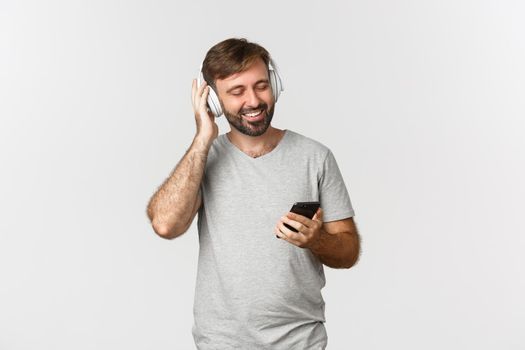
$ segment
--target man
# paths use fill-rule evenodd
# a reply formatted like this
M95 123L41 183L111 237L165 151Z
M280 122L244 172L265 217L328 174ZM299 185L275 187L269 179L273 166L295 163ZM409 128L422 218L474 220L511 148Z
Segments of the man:
M230 132L218 136L218 128L207 104L210 88L205 82L200 86L193 80L192 99L197 129L193 142L170 176L152 197L146 210L155 232L163 238L172 239L186 232L197 213L200 250L195 294L193 335L197 349L325 349L327 342L322 291L325 284L323 264L335 268L350 268L357 261L360 248L358 232L353 220L354 213L347 190L333 155L327 146L290 130L281 130L270 126L276 104L269 77L270 56L265 49L244 39L227 39L208 50L202 69L204 79L210 82L220 101L220 106L231 127ZM321 206L312 219L288 211L295 201L319 201ZM297 229L297 233L286 227L285 223Z

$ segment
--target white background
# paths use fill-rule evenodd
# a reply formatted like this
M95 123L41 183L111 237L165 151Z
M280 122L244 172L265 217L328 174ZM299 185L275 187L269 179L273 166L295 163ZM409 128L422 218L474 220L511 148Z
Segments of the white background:
M326 2L170 1L0 1L0 7L0 349L193 349L192 310L198 252L196 221L186 234L170 242L157 237L150 226L144 210L150 197L169 174L191 143L195 130L190 94L192 81L208 48L228 37L245 37L266 47L280 66L286 89L276 107L274 126L299 132L329 146L336 156L356 211L355 219L364 242L360 263L350 270L325 269L328 285L323 289L330 349L525 349L525 304L523 199L525 195L525 98L525 4L520 1L354 1ZM220 133L230 130L225 119L220 119Z

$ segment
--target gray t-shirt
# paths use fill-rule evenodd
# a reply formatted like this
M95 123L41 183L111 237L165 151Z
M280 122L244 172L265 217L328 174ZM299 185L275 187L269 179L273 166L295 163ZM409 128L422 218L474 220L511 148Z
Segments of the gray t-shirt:
M325 284L323 265L309 249L298 247L282 239L277 239L274 230L279 218L288 212L295 201L320 201L324 214L323 222L339 220L355 216L342 176L332 153L325 145L290 130L286 130L283 138L271 152L257 158L248 156L230 142L224 133L214 140L209 152L201 189L203 204L198 213L198 227L200 247L194 304L194 323L192 332L197 349L324 349L328 341L325 327L324 302L321 291Z

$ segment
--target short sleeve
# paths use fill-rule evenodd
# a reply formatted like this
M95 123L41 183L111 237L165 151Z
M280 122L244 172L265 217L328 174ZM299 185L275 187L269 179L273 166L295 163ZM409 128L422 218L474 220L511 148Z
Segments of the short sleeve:
M322 166L318 184L319 192L319 199L323 213L323 221L327 222L340 220L355 216L355 214L347 189L333 153L329 149Z

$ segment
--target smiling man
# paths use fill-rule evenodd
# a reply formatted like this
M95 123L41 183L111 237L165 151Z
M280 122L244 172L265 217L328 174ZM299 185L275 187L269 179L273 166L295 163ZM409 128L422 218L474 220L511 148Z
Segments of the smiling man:
M353 218L354 212L349 195L333 154L325 145L291 130L274 128L271 124L280 90L280 77L268 52L261 46L243 39L229 39L215 45L208 51L202 67L203 84L193 81L192 99L196 125L196 134L190 147L167 179L152 197L148 205L147 213L155 232L163 238L172 239L186 232L197 214L200 250L195 294L193 335L197 349L325 349L327 344L323 298L321 292L325 284L323 265L335 268L350 268L357 262L360 249L359 237ZM293 202L319 201L321 206L312 219L288 211ZM219 135L215 117L223 113L231 127L230 132Z

